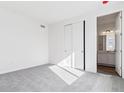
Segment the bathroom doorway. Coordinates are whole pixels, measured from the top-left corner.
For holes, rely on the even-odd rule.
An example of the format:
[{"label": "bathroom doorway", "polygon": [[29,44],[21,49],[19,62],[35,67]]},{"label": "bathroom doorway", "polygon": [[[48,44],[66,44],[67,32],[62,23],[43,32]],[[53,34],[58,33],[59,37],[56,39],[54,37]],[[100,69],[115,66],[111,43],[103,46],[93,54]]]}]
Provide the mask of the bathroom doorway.
[{"label": "bathroom doorway", "polygon": [[97,72],[100,73],[112,75],[119,76],[123,76],[121,75],[122,73],[122,31],[121,33],[122,29],[121,30],[122,21],[121,12],[117,12],[115,13],[114,13],[107,15],[97,17]]}]

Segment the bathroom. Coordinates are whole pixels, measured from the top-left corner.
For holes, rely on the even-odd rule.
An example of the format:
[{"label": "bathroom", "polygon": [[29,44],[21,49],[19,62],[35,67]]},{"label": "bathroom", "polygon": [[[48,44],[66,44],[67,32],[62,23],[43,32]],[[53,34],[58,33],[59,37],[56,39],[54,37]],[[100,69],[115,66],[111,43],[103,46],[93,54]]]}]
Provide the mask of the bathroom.
[{"label": "bathroom", "polygon": [[114,13],[98,17],[97,20],[97,72],[100,73],[112,75],[119,76],[121,76],[121,53],[122,55],[121,50],[122,43],[121,41],[122,37],[121,36],[121,12],[117,12],[115,13]]}]

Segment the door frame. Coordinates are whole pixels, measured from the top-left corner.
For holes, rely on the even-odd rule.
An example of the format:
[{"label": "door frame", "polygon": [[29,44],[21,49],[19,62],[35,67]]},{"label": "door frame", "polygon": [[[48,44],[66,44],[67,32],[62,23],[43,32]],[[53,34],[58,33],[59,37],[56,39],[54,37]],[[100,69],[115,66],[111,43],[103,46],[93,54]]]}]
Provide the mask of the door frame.
[{"label": "door frame", "polygon": [[[119,12],[119,13],[123,14],[123,10],[118,10],[120,11],[115,11],[107,13],[106,13],[99,15],[96,16],[96,72],[98,73],[97,69],[98,57],[98,37],[97,30],[98,32],[97,25],[97,21],[98,17],[100,17],[112,14]],[[123,38],[122,40],[123,37],[121,37],[121,45],[122,45],[121,48],[122,52],[121,53],[121,76],[119,77],[122,77],[122,74],[123,70],[122,72],[123,68],[122,66],[124,65],[122,65],[123,61],[122,59],[123,55],[122,56],[123,52],[123,49],[122,51],[123,47],[123,43],[122,43],[123,41],[122,42]],[[123,23],[121,18],[121,32],[123,33],[122,30],[123,32],[122,27],[123,29],[123,24],[122,23]],[[122,16],[123,16],[123,15],[122,14]]]},{"label": "door frame", "polygon": [[84,19],[83,24],[83,41],[84,53],[84,72],[86,67],[85,60],[85,25],[86,23]]}]

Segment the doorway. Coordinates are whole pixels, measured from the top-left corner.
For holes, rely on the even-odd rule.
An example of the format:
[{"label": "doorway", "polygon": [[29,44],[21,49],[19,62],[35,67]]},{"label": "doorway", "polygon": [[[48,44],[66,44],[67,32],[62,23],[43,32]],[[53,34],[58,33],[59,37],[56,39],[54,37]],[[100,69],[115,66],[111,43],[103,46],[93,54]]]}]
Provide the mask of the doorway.
[{"label": "doorway", "polygon": [[112,75],[119,76],[123,76],[121,75],[122,73],[122,50],[121,52],[122,48],[122,19],[121,14],[122,14],[121,12],[118,12],[114,13],[102,16],[97,17],[97,72],[100,73]]}]

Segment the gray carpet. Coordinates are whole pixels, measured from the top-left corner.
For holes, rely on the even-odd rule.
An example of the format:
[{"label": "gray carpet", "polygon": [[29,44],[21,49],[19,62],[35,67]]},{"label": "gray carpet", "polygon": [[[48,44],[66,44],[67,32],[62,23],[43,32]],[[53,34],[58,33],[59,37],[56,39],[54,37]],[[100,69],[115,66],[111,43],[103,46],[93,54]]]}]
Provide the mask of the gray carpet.
[{"label": "gray carpet", "polygon": [[84,73],[80,78],[70,85],[66,84],[64,81],[48,68],[51,65],[43,65],[41,66],[35,67],[23,70],[13,72],[5,74],[0,75],[0,91],[3,92],[3,91],[10,92],[24,92],[28,91],[30,92],[35,91],[33,92],[42,91],[40,92],[45,91],[53,92],[53,91],[57,92],[57,91],[61,92],[65,91],[68,92],[79,91],[77,92],[84,91],[98,91],[102,92],[106,91],[109,92],[113,91],[117,92],[120,91],[124,91],[124,81],[122,78],[110,75],[97,74],[93,73],[85,72]]}]

